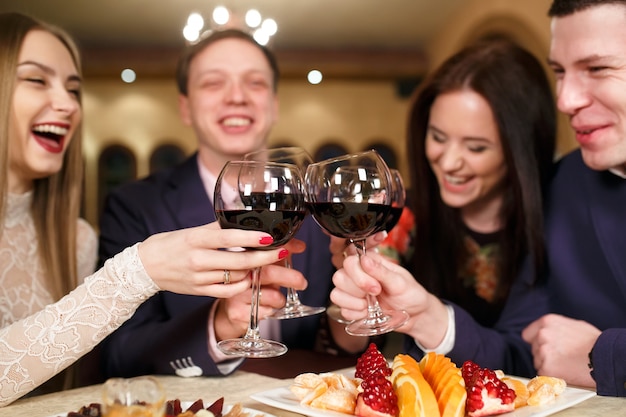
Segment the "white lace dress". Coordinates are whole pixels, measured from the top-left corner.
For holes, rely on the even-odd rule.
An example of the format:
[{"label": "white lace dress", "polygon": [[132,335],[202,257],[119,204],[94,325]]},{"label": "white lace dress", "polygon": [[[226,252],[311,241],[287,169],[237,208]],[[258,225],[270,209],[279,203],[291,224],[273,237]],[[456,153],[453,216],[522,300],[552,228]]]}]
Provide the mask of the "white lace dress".
[{"label": "white lace dress", "polygon": [[[73,363],[88,352],[132,315],[140,304],[159,290],[146,273],[139,258],[136,245],[127,249],[105,263],[103,268],[88,277],[73,291],[54,304],[45,286],[45,274],[37,260],[37,246],[34,227],[29,209],[33,193],[22,195],[10,195],[2,237],[0,241],[0,407],[9,404],[32,390]],[[78,260],[79,276],[85,276],[93,270],[95,264],[97,239],[93,229],[83,220],[79,220],[78,235]]]}]

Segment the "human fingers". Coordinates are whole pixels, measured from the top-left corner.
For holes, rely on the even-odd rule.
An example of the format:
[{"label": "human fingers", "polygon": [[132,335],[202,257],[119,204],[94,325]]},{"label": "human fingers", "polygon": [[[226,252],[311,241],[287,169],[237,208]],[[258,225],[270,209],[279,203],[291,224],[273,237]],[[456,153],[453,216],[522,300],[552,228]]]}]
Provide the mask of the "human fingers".
[{"label": "human fingers", "polygon": [[306,243],[303,241],[299,239],[294,238],[284,245],[284,248],[288,250],[290,254],[294,254],[303,253],[306,249]]},{"label": "human fingers", "polygon": [[216,249],[241,247],[239,248],[265,247],[273,243],[273,238],[270,234],[263,232],[250,230],[236,229],[222,229],[217,222],[213,222],[206,225],[184,229],[189,246]]},{"label": "human fingers", "polygon": [[347,320],[354,320],[365,316],[367,311],[367,304],[364,292],[362,296],[355,296],[354,294],[346,292],[339,288],[335,287],[330,294],[331,301],[340,309],[341,317]]},{"label": "human fingers", "polygon": [[380,254],[369,252],[368,254],[360,257],[360,266],[366,275],[376,280],[377,285],[381,288],[376,293],[373,286],[370,294],[377,296],[379,303],[383,306],[387,306],[394,309],[399,309],[407,311],[411,315],[422,315],[425,313],[430,313],[438,315],[441,309],[441,303],[421,285],[418,282],[409,271]]},{"label": "human fingers", "polygon": [[262,286],[261,291],[259,297],[259,308],[258,315],[259,319],[264,319],[270,317],[276,310],[285,306],[286,298],[284,294],[280,291],[280,287],[273,286]]},{"label": "human fingers", "polygon": [[[204,272],[213,270],[236,269],[248,269],[272,263],[285,258],[289,252],[283,248],[261,251],[251,251],[247,254],[217,250],[223,248],[230,248],[266,246],[274,241],[270,236],[263,233],[231,229],[230,231],[216,229],[214,223],[209,225],[153,235],[139,245],[139,255],[148,274],[157,281],[160,276],[159,271],[175,276],[186,275],[190,272]],[[216,280],[204,282],[206,284],[219,282],[219,275]]]},{"label": "human fingers", "polygon": [[261,270],[260,280],[262,285],[273,285],[277,287],[290,287],[299,290],[304,290],[308,284],[306,279],[300,271],[292,268],[287,268],[283,265],[279,264],[265,265]]},{"label": "human fingers", "polygon": [[542,326],[542,318],[539,318],[531,323],[523,329],[521,335],[523,340],[530,344],[531,344],[535,341],[537,334],[539,330]]},{"label": "human fingers", "polygon": [[361,267],[358,256],[348,256],[342,263],[342,268],[335,272],[332,279],[334,286],[343,290],[343,291],[360,297],[364,297],[366,293],[377,295],[380,291],[380,283],[374,278],[365,273]]},{"label": "human fingers", "polygon": [[242,336],[245,332],[248,326],[250,318],[251,289],[229,298],[219,300],[213,324],[216,337],[218,341]]}]

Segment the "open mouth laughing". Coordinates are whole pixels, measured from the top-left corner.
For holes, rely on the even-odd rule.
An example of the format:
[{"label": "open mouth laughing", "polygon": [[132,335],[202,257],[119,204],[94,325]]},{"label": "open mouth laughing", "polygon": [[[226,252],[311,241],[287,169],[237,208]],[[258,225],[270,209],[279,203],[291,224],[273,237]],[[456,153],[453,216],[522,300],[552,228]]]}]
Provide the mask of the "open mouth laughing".
[{"label": "open mouth laughing", "polygon": [[58,153],[62,151],[66,135],[69,133],[69,127],[53,124],[46,123],[33,126],[31,131],[36,141],[46,150],[53,153]]}]

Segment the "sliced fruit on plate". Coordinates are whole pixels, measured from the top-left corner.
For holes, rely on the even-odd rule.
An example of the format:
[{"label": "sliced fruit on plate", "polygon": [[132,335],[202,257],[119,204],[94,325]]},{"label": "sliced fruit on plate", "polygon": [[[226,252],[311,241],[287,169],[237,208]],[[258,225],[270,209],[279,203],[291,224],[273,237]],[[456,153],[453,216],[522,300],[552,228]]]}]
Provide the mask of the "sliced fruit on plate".
[{"label": "sliced fruit on plate", "polygon": [[370,343],[366,351],[357,359],[357,363],[355,369],[355,378],[359,378],[364,379],[370,373],[380,369],[384,371],[386,376],[391,376],[391,369],[388,365],[387,361],[374,343]]},{"label": "sliced fruit on plate", "polygon": [[394,359],[392,367],[393,371],[391,377],[392,382],[398,398],[399,417],[426,417],[439,416],[439,409],[434,392],[424,377],[417,362],[410,355],[398,354]]},{"label": "sliced fruit on plate", "polygon": [[437,354],[433,352],[428,352],[419,363],[420,369],[424,373],[424,377],[432,388],[436,396],[440,413],[444,417],[461,417],[465,415],[466,392],[465,385],[460,369],[445,355]]},{"label": "sliced fruit on plate", "polygon": [[509,377],[503,377],[502,380],[507,386],[515,391],[516,397],[514,403],[516,409],[520,407],[526,406],[529,398],[529,391],[526,384],[521,380]]},{"label": "sliced fruit on plate", "polygon": [[466,361],[462,367],[462,373],[465,383],[467,392],[466,409],[467,415],[471,417],[480,417],[500,414],[509,412],[514,410],[515,406],[515,391],[507,386],[503,381],[498,378],[495,372],[487,368],[483,368],[471,361]]},{"label": "sliced fruit on plate", "polygon": [[529,381],[527,385],[529,396],[527,401],[528,405],[539,405],[548,403],[554,401],[554,399],[564,391],[566,387],[566,382],[561,378],[545,376],[537,376]]},{"label": "sliced fruit on plate", "polygon": [[364,417],[397,417],[399,412],[398,407],[398,399],[391,381],[386,377],[387,369],[381,368],[367,374],[361,383],[362,392],[358,394],[356,405],[354,412],[357,416]]}]

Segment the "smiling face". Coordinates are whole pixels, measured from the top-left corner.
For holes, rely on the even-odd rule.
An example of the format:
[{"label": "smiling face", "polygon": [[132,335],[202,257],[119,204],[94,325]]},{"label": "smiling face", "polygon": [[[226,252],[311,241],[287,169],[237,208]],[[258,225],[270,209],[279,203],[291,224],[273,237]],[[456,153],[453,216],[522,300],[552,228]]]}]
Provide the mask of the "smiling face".
[{"label": "smiling face", "polygon": [[626,41],[626,5],[611,4],[591,7],[568,16],[552,18],[552,37],[549,62],[556,75],[557,104],[560,111],[568,115],[580,146],[585,163],[593,169],[602,170],[613,168],[621,169],[626,172]]},{"label": "smiling face", "polygon": [[503,198],[503,187],[507,170],[497,126],[490,106],[482,96],[471,90],[462,90],[441,94],[435,100],[431,108],[426,141],[426,156],[437,179],[442,200],[449,206],[460,209],[463,219],[470,228],[480,232],[490,232],[499,227],[499,212]]},{"label": "smiling face", "polygon": [[58,38],[44,30],[33,30],[26,35],[19,54],[15,88],[10,119],[9,176],[9,190],[14,193],[22,193],[31,189],[35,179],[44,178],[58,172],[62,167],[65,152],[82,117],[82,111],[79,103],[80,79],[70,53]]},{"label": "smiling face", "polygon": [[192,126],[198,138],[200,158],[209,169],[217,173],[228,160],[241,159],[244,154],[261,149],[265,144],[270,131],[278,117],[278,100],[274,91],[273,72],[267,59],[260,49],[246,40],[234,38],[225,38],[212,43],[194,57],[189,65],[188,96],[181,95],[179,104],[182,118],[185,123]]}]

